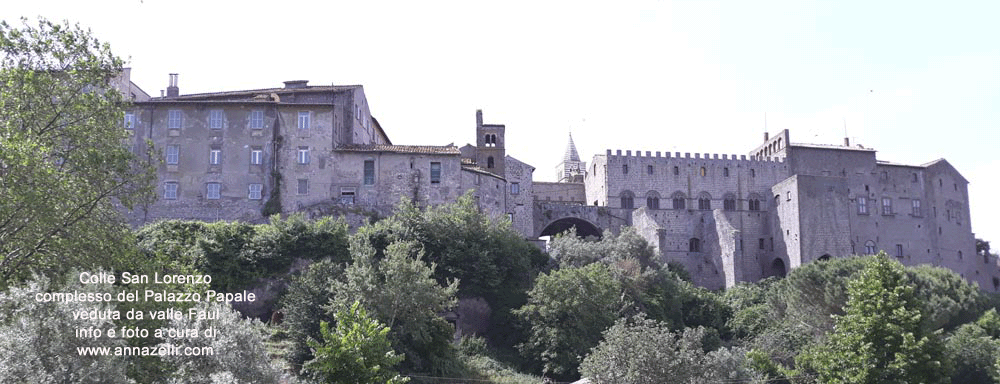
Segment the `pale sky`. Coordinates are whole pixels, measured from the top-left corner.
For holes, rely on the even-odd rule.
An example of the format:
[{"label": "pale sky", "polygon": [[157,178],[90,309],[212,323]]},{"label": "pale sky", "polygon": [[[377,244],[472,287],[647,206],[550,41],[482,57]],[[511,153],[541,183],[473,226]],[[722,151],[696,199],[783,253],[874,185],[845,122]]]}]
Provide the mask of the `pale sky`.
[{"label": "pale sky", "polygon": [[132,80],[155,97],[166,87],[169,73],[178,73],[181,94],[276,87],[286,80],[309,80],[311,85],[363,84],[372,112],[395,144],[460,145],[474,141],[475,109],[483,109],[486,123],[507,124],[507,153],[536,167],[535,180],[552,181],[571,130],[583,161],[607,149],[746,154],[761,142],[765,128],[772,133],[788,128],[793,142],[841,144],[846,131],[852,142],[877,149],[878,159],[917,165],[944,157],[969,180],[972,232],[1000,247],[1000,212],[997,145],[1000,109],[1000,2],[846,1],[630,1],[607,2],[349,1],[144,1],[40,1],[4,3],[2,18],[14,23],[21,16],[71,20],[91,29],[132,67]]}]

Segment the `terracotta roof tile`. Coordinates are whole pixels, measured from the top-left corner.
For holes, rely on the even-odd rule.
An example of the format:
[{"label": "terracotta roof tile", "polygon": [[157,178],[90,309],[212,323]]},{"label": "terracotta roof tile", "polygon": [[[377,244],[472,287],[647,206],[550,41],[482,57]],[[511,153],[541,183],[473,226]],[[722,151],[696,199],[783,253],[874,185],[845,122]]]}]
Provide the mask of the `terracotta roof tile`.
[{"label": "terracotta roof tile", "polygon": [[362,152],[384,152],[403,153],[426,154],[460,155],[458,148],[453,146],[422,146],[400,145],[346,145],[336,149],[341,151]]}]

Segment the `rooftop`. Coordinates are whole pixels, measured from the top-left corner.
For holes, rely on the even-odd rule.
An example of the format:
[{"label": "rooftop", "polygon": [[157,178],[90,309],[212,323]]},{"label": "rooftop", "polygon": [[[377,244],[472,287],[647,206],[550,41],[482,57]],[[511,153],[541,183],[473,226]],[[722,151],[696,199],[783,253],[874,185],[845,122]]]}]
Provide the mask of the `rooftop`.
[{"label": "rooftop", "polygon": [[422,154],[460,155],[461,153],[457,147],[453,146],[427,146],[405,145],[376,145],[349,145],[336,148],[340,151],[359,152],[384,152],[399,153]]}]

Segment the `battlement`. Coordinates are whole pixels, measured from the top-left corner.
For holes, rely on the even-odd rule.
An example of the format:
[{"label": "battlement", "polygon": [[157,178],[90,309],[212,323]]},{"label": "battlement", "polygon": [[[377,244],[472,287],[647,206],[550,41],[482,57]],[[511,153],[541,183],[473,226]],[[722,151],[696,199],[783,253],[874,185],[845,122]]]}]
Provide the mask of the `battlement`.
[{"label": "battlement", "polygon": [[614,153],[608,148],[606,155],[609,161],[615,158],[619,160],[633,158],[646,159],[660,160],[665,163],[675,160],[697,160],[714,162],[743,163],[750,165],[760,164],[765,166],[772,165],[780,165],[785,163],[784,158],[776,157],[768,157],[758,158],[754,156],[727,154],[694,153],[686,152],[682,154],[681,152],[675,152],[671,156],[671,152],[649,151],[635,151],[634,156],[631,150],[626,150],[624,156],[621,150],[615,150]]}]

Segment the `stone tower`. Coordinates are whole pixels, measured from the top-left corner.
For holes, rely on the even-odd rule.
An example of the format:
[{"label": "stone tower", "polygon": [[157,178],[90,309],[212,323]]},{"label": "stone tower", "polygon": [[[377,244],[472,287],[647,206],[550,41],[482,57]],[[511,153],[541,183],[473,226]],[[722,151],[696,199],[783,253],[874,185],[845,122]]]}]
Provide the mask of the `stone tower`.
[{"label": "stone tower", "polygon": [[481,167],[492,173],[505,177],[505,125],[501,124],[483,124],[482,110],[476,110],[476,127],[477,141],[476,164]]},{"label": "stone tower", "polygon": [[568,144],[561,163],[557,165],[556,170],[557,174],[556,178],[557,182],[568,182],[583,183],[586,167],[586,162],[581,162],[570,132]]}]

